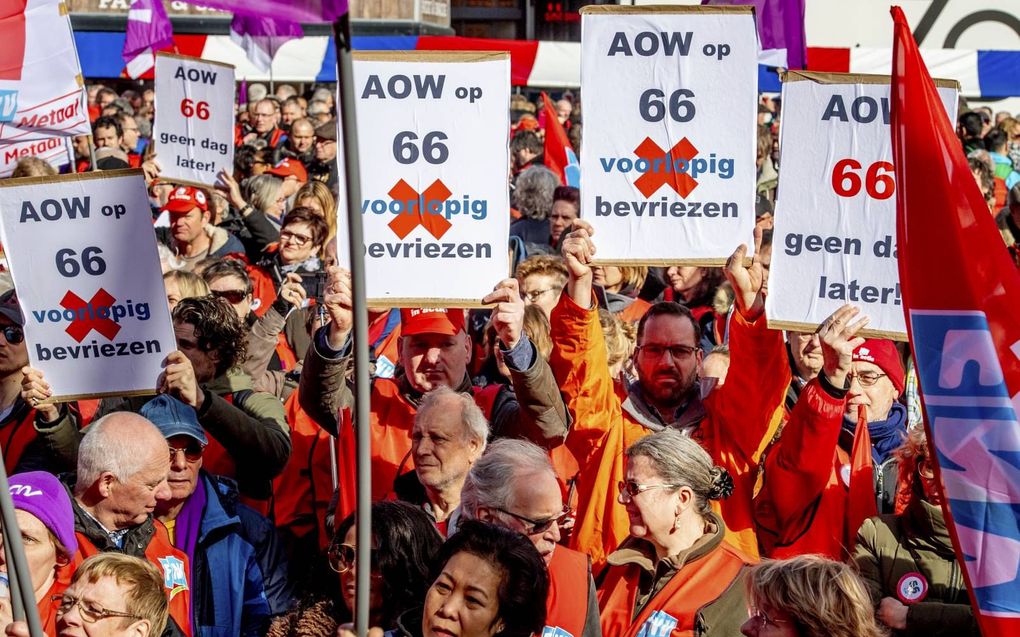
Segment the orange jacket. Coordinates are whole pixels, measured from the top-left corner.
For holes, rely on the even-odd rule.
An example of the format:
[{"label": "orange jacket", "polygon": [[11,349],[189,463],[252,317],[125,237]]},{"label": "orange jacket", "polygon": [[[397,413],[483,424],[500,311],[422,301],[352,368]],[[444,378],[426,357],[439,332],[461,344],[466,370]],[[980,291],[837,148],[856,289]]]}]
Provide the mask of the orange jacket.
[{"label": "orange jacket", "polygon": [[846,399],[833,396],[816,379],[805,385],[777,444],[766,454],[761,491],[754,497],[755,515],[762,552],[767,557],[778,559],[809,553],[821,554],[836,560],[845,560],[860,524],[868,515],[856,513],[851,505],[851,485],[859,474],[864,481],[863,490],[874,500],[870,449],[851,464],[851,458],[838,444]]},{"label": "orange jacket", "polygon": [[616,637],[634,637],[639,634],[678,637],[694,636],[699,614],[708,606],[718,601],[732,587],[740,584],[734,581],[741,577],[745,567],[756,561],[722,541],[705,555],[688,560],[653,598],[635,615],[639,579],[643,571],[636,563],[610,567],[599,594],[600,615],[603,635]]},{"label": "orange jacket", "polygon": [[582,637],[587,618],[588,600],[587,587],[591,576],[588,556],[559,545],[554,551],[552,559],[548,565],[549,581],[549,589],[546,607],[546,626],[543,634],[549,633],[562,637]]},{"label": "orange jacket", "polygon": [[[153,520],[155,532],[144,551],[144,557],[158,568],[164,577],[164,585],[167,590],[170,617],[187,637],[192,636],[191,593],[191,575],[189,559],[185,553],[173,546],[165,526],[157,520]],[[76,570],[85,559],[100,552],[84,533],[76,531],[79,548],[72,560],[73,570]]]},{"label": "orange jacket", "polygon": [[[571,538],[571,547],[592,556],[594,572],[601,570],[607,556],[628,535],[629,523],[625,508],[617,502],[617,483],[624,479],[624,449],[652,431],[644,422],[648,421],[629,404],[625,388],[615,386],[609,374],[605,342],[596,311],[578,307],[565,293],[551,315],[554,348],[549,362],[575,421],[565,443],[581,467],[576,487],[578,498],[577,520]],[[751,556],[758,556],[752,511],[752,492],[761,451],[780,423],[784,393],[791,378],[781,331],[768,330],[764,315],[751,324],[738,316],[732,322],[730,345],[732,362],[725,386],[713,391],[704,404],[704,414],[696,414],[702,404],[696,402],[685,412],[683,425],[694,426],[692,434],[711,455],[715,463],[727,469],[734,481],[734,493],[719,507],[727,528],[727,540]]]}]

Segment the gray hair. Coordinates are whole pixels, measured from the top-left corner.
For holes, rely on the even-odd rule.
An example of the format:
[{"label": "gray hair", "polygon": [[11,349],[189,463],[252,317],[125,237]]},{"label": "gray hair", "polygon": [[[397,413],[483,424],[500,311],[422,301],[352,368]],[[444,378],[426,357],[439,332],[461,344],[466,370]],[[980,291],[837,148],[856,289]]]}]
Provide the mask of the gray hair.
[{"label": "gray hair", "polygon": [[257,102],[265,97],[268,93],[268,89],[264,84],[258,83],[248,84],[247,91],[247,97],[249,104]]},{"label": "gray hair", "polygon": [[522,172],[517,179],[513,197],[514,206],[521,214],[525,218],[540,220],[546,219],[553,205],[553,197],[556,187],[560,185],[560,181],[556,174],[544,166],[534,166]]},{"label": "gray hair", "polygon": [[647,457],[656,472],[665,483],[689,488],[695,493],[696,511],[705,517],[711,510],[709,500],[725,498],[732,489],[732,481],[725,470],[714,465],[711,456],[695,441],[687,435],[673,429],[665,429],[642,438],[627,449],[624,454],[630,459],[637,457]]},{"label": "gray hair", "polygon": [[520,477],[528,477],[543,472],[555,473],[547,452],[532,442],[519,439],[500,439],[493,442],[485,453],[471,468],[465,480],[461,493],[461,510],[465,519],[476,519],[480,507],[509,510],[514,506],[516,479]]},{"label": "gray hair", "polygon": [[480,452],[484,452],[489,434],[489,426],[487,420],[481,410],[470,395],[456,392],[446,386],[440,386],[425,395],[416,413],[415,420],[426,417],[433,409],[445,410],[449,407],[443,404],[449,397],[461,403],[461,419],[465,439],[472,439],[480,442]]},{"label": "gray hair", "polygon": [[313,93],[312,100],[320,100],[328,104],[328,100],[333,97],[333,92],[330,88],[321,87],[316,89]]},{"label": "gray hair", "polygon": [[86,429],[78,449],[75,494],[85,493],[105,472],[110,472],[120,481],[127,480],[144,468],[145,463],[149,460],[147,453],[140,453],[138,445],[141,435],[124,436],[122,432],[106,432],[112,420],[130,415],[142,427],[148,426],[162,440],[162,435],[157,428],[142,417],[128,412],[114,412],[95,421]]},{"label": "gray hair", "polygon": [[279,178],[272,175],[265,174],[248,178],[243,185],[243,193],[244,199],[250,203],[255,209],[264,212],[270,208],[275,203],[283,182]]},{"label": "gray hair", "polygon": [[328,103],[322,100],[314,99],[310,102],[306,111],[310,116],[322,114],[330,114],[330,108]]}]

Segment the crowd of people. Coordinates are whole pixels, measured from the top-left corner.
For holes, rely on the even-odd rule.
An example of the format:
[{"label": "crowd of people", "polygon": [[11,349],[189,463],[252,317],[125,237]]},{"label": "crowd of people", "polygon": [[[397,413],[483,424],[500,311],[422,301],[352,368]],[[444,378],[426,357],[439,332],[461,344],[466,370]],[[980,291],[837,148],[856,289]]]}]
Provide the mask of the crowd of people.
[{"label": "crowd of people", "polygon": [[[178,349],[168,355],[157,395],[54,402],[44,373],[29,366],[22,311],[13,288],[0,295],[0,441],[41,620],[47,635],[352,636],[356,569],[369,567],[371,635],[487,637],[664,637],[668,635],[845,636],[980,634],[941,510],[942,497],[916,401],[916,378],[904,344],[858,336],[868,319],[847,304],[811,333],[768,329],[765,313],[778,170],[780,99],[763,96],[758,116],[755,246],[736,245],[725,267],[623,267],[594,265],[599,237],[579,215],[580,193],[543,165],[543,109],[520,94],[511,100],[512,277],[496,282],[483,310],[410,308],[370,311],[371,402],[369,422],[354,422],[351,274],[336,264],[337,133],[333,89],[252,85],[236,116],[234,171],[223,171],[216,189],[164,182],[150,139],[155,106],[153,89],[117,91],[97,83],[87,87],[94,134],[74,139],[76,171],[142,167],[150,198],[153,219]],[[960,141],[1007,244],[1020,266],[1020,120],[979,108],[959,116]],[[371,430],[371,564],[356,564],[355,427]],[[578,154],[583,128],[580,99],[568,91],[554,107]],[[0,596],[0,622],[11,636],[29,634],[11,615],[10,599]],[[55,174],[46,161],[22,158],[14,176]]]}]

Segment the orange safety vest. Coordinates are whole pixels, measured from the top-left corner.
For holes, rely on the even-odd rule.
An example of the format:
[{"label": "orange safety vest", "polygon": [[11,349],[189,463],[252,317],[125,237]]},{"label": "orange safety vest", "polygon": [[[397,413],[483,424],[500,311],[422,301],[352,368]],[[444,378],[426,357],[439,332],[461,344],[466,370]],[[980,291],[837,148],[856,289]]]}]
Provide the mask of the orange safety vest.
[{"label": "orange safety vest", "polygon": [[698,613],[706,606],[718,599],[733,583],[744,567],[754,563],[753,559],[725,543],[720,543],[715,549],[699,559],[686,563],[656,595],[647,603],[634,618],[641,568],[634,564],[609,567],[606,580],[599,594],[600,617],[603,635],[619,637],[634,637],[647,625],[645,633],[650,637],[693,637]]},{"label": "orange safety vest", "polygon": [[[324,550],[328,547],[331,535],[325,529],[325,520],[329,507],[333,490],[330,453],[335,453],[330,435],[317,424],[300,406],[297,392],[293,392],[285,403],[286,419],[290,427],[291,454],[285,469],[273,482],[273,509],[276,526],[289,528],[292,536],[301,540],[316,532],[320,549]],[[343,468],[338,459],[338,471]]]},{"label": "orange safety vest", "polygon": [[586,623],[588,604],[587,583],[590,579],[589,559],[587,555],[558,545],[554,550],[552,559],[548,565],[549,581],[549,590],[546,603],[546,625],[543,634],[551,634],[557,637],[581,637]]},{"label": "orange safety vest", "polygon": [[[393,485],[398,476],[414,468],[411,452],[411,433],[417,408],[402,396],[398,383],[391,379],[376,378],[372,385],[370,422],[372,469],[372,502],[394,498]],[[336,510],[336,520],[340,521],[356,508],[354,495],[356,486],[355,481],[350,479],[354,474],[355,436],[349,409],[343,409],[339,421],[338,449],[341,471],[339,487],[340,493]],[[487,419],[491,419],[492,410],[501,385],[472,388],[473,398]]]},{"label": "orange safety vest", "polygon": [[[164,578],[164,585],[167,590],[170,616],[186,636],[192,636],[191,615],[191,578],[190,565],[187,555],[172,544],[165,526],[159,521],[154,519],[155,532],[144,552],[144,558],[159,568]],[[84,534],[76,531],[78,550],[72,560],[73,571],[77,569],[85,559],[100,552]]]}]

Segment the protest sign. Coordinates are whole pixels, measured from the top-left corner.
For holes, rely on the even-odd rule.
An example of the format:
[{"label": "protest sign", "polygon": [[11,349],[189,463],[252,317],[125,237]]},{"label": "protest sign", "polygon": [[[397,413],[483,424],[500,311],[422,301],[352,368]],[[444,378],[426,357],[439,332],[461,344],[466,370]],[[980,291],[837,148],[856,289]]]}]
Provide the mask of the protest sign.
[{"label": "protest sign", "polygon": [[[376,52],[355,54],[354,63],[366,269],[366,295],[369,303],[379,306],[476,306],[498,281],[508,276],[509,201],[507,192],[510,66],[508,54],[500,52],[432,52],[428,53]],[[339,210],[337,246],[339,263],[349,263],[346,206],[342,201]]]},{"label": "protest sign", "polygon": [[217,175],[221,169],[233,172],[234,98],[234,66],[199,59],[163,53],[157,53],[155,69],[156,116],[153,134],[156,155],[162,168],[160,177],[171,182],[202,186],[215,184]]},{"label": "protest sign", "polygon": [[[843,303],[855,303],[870,319],[867,336],[907,340],[896,259],[896,203],[891,144],[888,76],[798,72],[790,71],[785,77],[782,96],[783,114],[780,134],[781,164],[775,220],[767,309],[770,327],[811,332]],[[950,121],[956,122],[958,84],[954,81],[938,80],[939,92]]]},{"label": "protest sign", "polygon": [[67,8],[63,3],[53,0],[17,0],[3,4],[14,10],[9,14],[0,8],[0,118],[0,143],[22,142],[57,136],[71,136],[91,133],[80,67]]},{"label": "protest sign", "polygon": [[30,364],[42,372],[54,391],[53,401],[86,397],[154,393],[166,354],[177,349],[162,279],[143,176],[140,170],[117,170],[56,177],[31,178],[0,181],[0,238],[6,251],[25,322],[24,328]]},{"label": "protest sign", "polygon": [[56,169],[71,163],[73,156],[73,151],[70,145],[70,137],[52,137],[44,139],[11,143],[0,143],[0,178],[6,178],[11,176],[19,160],[28,157],[34,157],[44,160]]},{"label": "protest sign", "polygon": [[757,51],[755,25],[750,6],[692,7],[598,6],[582,8],[582,47],[581,90],[584,97],[584,141],[581,154],[581,216],[595,227],[596,263],[721,265],[741,242],[751,245],[754,222],[755,128],[757,102]]}]

